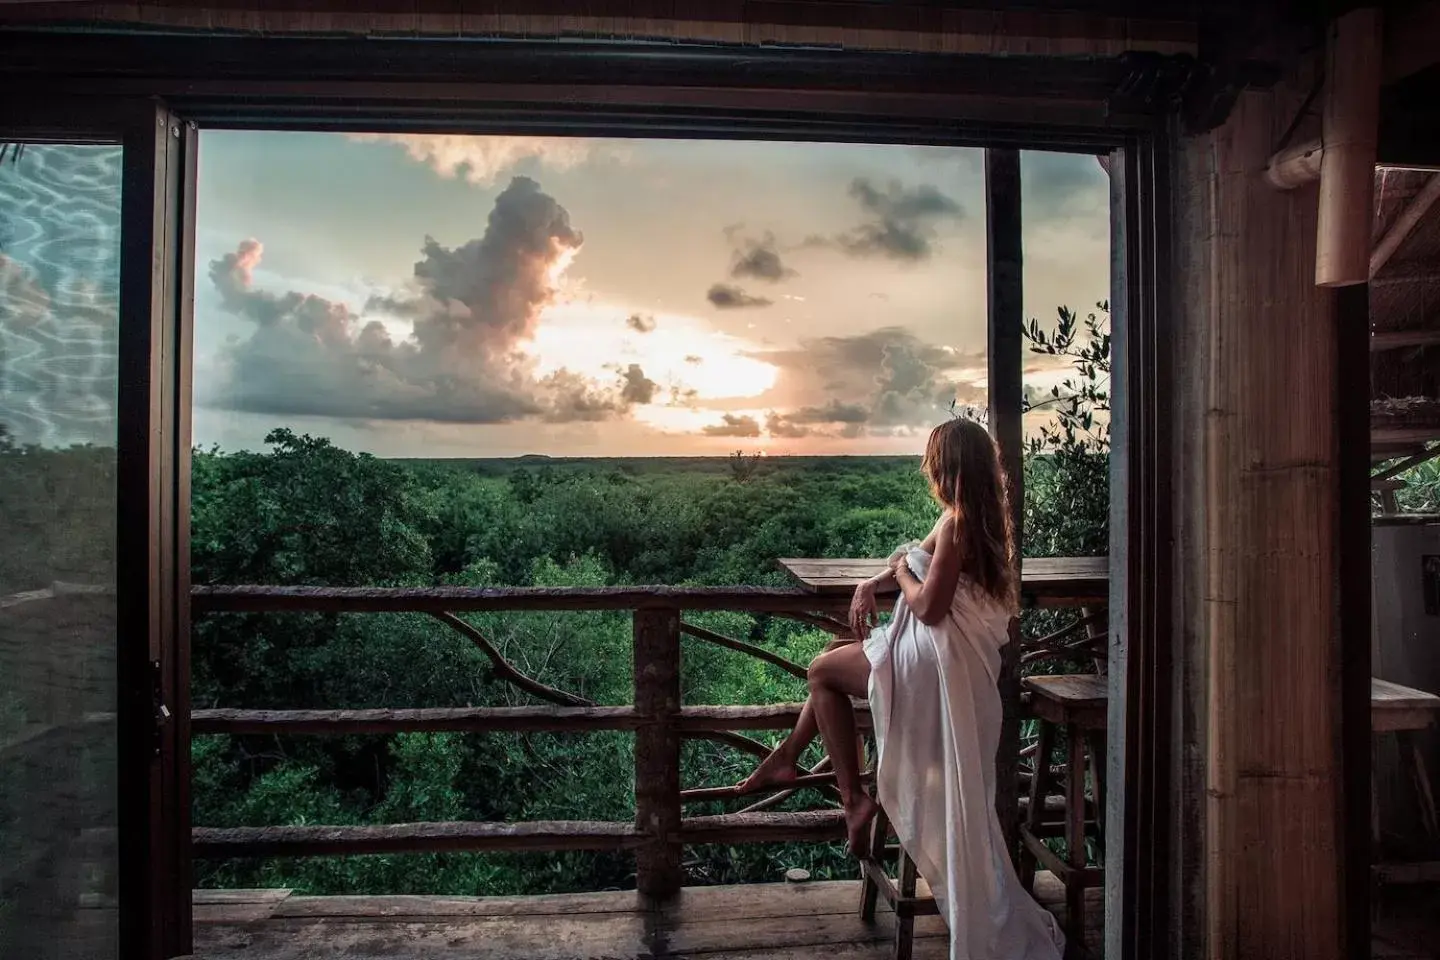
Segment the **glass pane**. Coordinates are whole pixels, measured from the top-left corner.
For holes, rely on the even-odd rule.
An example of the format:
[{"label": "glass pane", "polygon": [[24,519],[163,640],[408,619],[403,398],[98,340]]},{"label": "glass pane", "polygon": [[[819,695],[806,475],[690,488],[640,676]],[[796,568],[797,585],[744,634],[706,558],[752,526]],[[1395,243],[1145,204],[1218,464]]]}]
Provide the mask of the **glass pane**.
[{"label": "glass pane", "polygon": [[121,147],[101,144],[6,144],[0,166],[0,957],[85,958],[117,955],[116,879],[115,568],[118,283],[120,248]]}]

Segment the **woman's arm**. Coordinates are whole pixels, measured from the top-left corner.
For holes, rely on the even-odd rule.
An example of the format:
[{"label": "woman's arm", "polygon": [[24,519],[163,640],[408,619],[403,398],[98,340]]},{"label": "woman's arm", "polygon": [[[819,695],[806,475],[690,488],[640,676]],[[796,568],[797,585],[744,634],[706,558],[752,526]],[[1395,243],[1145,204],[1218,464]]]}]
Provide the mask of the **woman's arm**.
[{"label": "woman's arm", "polygon": [[932,625],[940,622],[947,614],[957,587],[960,573],[960,556],[953,532],[954,519],[946,516],[931,534],[934,546],[926,579],[922,583],[910,570],[902,556],[892,568],[892,573],[910,609],[923,624]]}]

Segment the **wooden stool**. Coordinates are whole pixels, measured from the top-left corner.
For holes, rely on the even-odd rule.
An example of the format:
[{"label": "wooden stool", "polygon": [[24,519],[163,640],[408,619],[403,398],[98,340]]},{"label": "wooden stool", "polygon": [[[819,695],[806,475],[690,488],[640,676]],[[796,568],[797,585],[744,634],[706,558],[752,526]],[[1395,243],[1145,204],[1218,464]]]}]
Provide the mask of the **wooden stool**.
[{"label": "wooden stool", "polygon": [[[1414,787],[1423,832],[1432,845],[1440,839],[1440,824],[1433,789],[1416,733],[1429,727],[1440,714],[1440,696],[1373,678],[1371,684],[1371,714],[1372,736],[1394,735],[1398,743],[1400,769]],[[1372,763],[1372,836],[1377,862],[1372,866],[1376,881],[1394,883],[1417,882],[1440,882],[1440,861],[1379,862],[1382,841],[1377,774]]]},{"label": "wooden stool", "polygon": [[[893,957],[897,960],[910,960],[913,949],[914,917],[938,914],[938,904],[928,893],[917,895],[919,879],[915,863],[899,844],[889,845],[890,823],[882,807],[872,822],[868,845],[861,857],[862,880],[860,916],[867,924],[874,921],[879,897],[883,897],[895,914],[895,927]],[[889,877],[884,864],[892,854],[898,857],[898,881]]]},{"label": "wooden stool", "polygon": [[[1075,675],[1031,676],[1022,682],[1031,695],[1030,708],[1040,723],[1028,803],[1020,830],[1022,843],[1019,858],[1019,873],[1023,884],[1032,890],[1038,860],[1064,884],[1066,896],[1065,934],[1074,953],[1084,952],[1085,889],[1103,885],[1103,851],[1105,736],[1107,713],[1107,679],[1093,674]],[[1050,759],[1056,731],[1062,726],[1066,732],[1068,751],[1064,767],[1065,799],[1063,822],[1046,818],[1046,800],[1055,781]],[[1100,868],[1088,867],[1084,847],[1088,819],[1102,848]],[[1063,861],[1043,843],[1044,837],[1064,836],[1068,854]],[[1087,757],[1094,788],[1093,815],[1088,817],[1085,787]]]}]

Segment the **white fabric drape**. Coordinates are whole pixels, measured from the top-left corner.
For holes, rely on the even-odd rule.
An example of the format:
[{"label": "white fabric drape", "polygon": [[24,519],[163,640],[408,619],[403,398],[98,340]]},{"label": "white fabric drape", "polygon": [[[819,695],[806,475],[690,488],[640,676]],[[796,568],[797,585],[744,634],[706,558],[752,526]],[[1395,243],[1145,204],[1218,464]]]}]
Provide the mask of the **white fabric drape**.
[{"label": "white fabric drape", "polygon": [[[1002,646],[1008,641],[1008,613],[962,575],[946,619],[933,626],[924,625],[899,598],[891,624],[874,630],[863,645],[872,668],[869,693],[877,747],[877,794],[904,847],[929,885],[950,930],[950,960],[1060,960],[1065,942],[1054,917],[1024,889],[1007,853],[994,804],[997,755],[1003,708],[997,688]],[[903,545],[891,558],[905,555],[910,568],[923,582],[932,557],[915,543]]]}]

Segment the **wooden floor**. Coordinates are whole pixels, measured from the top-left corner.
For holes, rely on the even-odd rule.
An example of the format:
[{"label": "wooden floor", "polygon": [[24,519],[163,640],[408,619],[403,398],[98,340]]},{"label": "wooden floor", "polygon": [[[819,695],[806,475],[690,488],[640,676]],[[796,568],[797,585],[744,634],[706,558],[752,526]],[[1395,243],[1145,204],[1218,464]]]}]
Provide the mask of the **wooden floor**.
[{"label": "wooden floor", "polygon": [[[703,957],[707,960],[888,960],[894,921],[883,910],[874,927],[863,924],[857,915],[858,881],[687,888],[679,901],[655,913],[642,910],[633,891],[512,898],[421,897],[417,896],[301,897],[284,890],[195,891],[195,956],[207,960],[431,960],[629,960],[633,958]],[[1433,886],[1395,889],[1387,894],[1373,916],[1372,960],[1440,960],[1440,892]],[[944,960],[948,957],[946,933],[937,917],[916,920],[915,960]],[[1099,890],[1091,890],[1087,915],[1087,943],[1097,957],[1103,917]],[[1050,875],[1042,873],[1037,882],[1041,901],[1062,915],[1063,891]]]},{"label": "wooden floor", "polygon": [[[349,960],[415,960],[438,957],[472,960],[575,960],[701,956],[711,960],[878,960],[890,957],[893,917],[883,912],[873,927],[858,918],[858,881],[687,888],[678,901],[659,912],[644,912],[633,891],[511,898],[412,897],[300,897],[283,890],[195,892],[195,956],[211,960],[316,960],[345,957]],[[948,939],[938,917],[916,919],[915,960],[941,960],[948,957]],[[1048,873],[1038,881],[1042,901],[1059,901],[1064,894]],[[1096,939],[1102,922],[1098,889],[1090,915]]]}]

